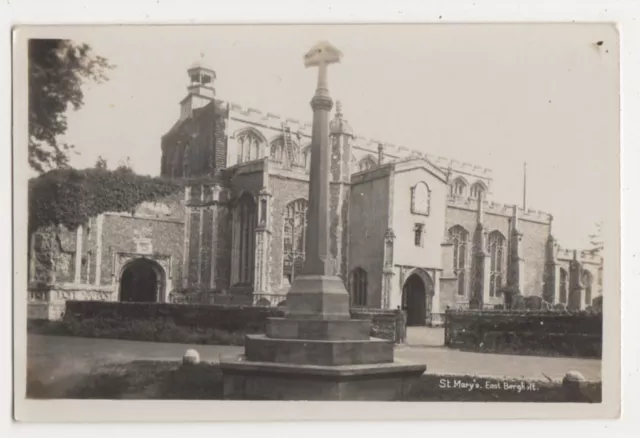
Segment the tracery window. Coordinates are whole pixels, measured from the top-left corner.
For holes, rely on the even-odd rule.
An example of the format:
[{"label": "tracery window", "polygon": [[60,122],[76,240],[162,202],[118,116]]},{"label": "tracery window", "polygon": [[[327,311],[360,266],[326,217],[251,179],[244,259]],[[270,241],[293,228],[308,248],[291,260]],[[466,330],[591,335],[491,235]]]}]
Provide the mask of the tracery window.
[{"label": "tracery window", "polygon": [[190,147],[187,143],[184,147],[182,157],[182,175],[185,179],[186,178],[190,176],[190,168],[189,164],[190,156]]},{"label": "tracery window", "polygon": [[235,135],[236,139],[238,155],[237,163],[243,163],[259,159],[263,157],[264,139],[253,129],[247,129]]},{"label": "tracery window", "polygon": [[367,274],[365,270],[359,267],[353,270],[350,275],[349,280],[349,290],[351,298],[351,302],[353,306],[367,306]]},{"label": "tracery window", "polygon": [[487,248],[490,259],[489,288],[489,293],[490,297],[495,297],[500,295],[500,289],[502,286],[504,279],[504,274],[506,270],[506,259],[505,255],[506,239],[499,231],[494,231],[489,234],[487,241]]},{"label": "tracery window", "polygon": [[428,216],[430,213],[430,200],[431,192],[429,188],[425,182],[418,182],[415,186],[411,188],[411,209],[412,213],[424,215]]},{"label": "tracery window", "polygon": [[484,186],[481,183],[477,182],[472,185],[470,189],[470,195],[472,198],[476,198],[480,197],[481,194],[484,194],[485,190]]},{"label": "tracery window", "polygon": [[449,238],[453,246],[453,272],[457,279],[457,294],[460,296],[465,296],[466,292],[467,254],[469,233],[461,226],[457,225],[449,229]]},{"label": "tracery window", "polygon": [[[298,143],[291,138],[291,158],[286,149],[283,134],[272,141],[270,145],[270,157],[274,160],[279,162],[288,164],[290,166],[305,167],[306,163],[305,161],[307,157],[302,151]],[[310,159],[310,152],[309,157]]]},{"label": "tracery window", "polygon": [[591,273],[587,270],[583,270],[581,275],[582,279],[582,283],[584,288],[585,304],[586,306],[590,306],[592,303],[592,288],[593,278]]},{"label": "tracery window", "polygon": [[302,267],[305,257],[305,236],[306,232],[308,203],[306,199],[298,199],[288,204],[285,208],[283,241],[283,276],[285,280],[291,283],[295,277],[297,271]]},{"label": "tracery window", "polygon": [[359,170],[360,172],[369,170],[376,166],[376,163],[374,159],[370,156],[365,156],[359,163]]},{"label": "tracery window", "polygon": [[311,145],[309,145],[302,149],[302,156],[304,164],[305,169],[310,172],[311,156]]},{"label": "tracery window", "polygon": [[568,272],[564,269],[560,269],[560,280],[559,284],[560,288],[559,294],[560,294],[559,298],[559,302],[563,304],[567,304],[568,290]]},{"label": "tracery window", "polygon": [[465,193],[467,185],[465,181],[461,178],[456,178],[453,182],[451,186],[451,195],[454,196],[463,196]]},{"label": "tracery window", "polygon": [[241,197],[236,206],[234,229],[234,242],[236,258],[234,262],[236,267],[236,273],[235,283],[240,284],[253,284],[254,270],[255,244],[256,212],[256,205],[251,195],[246,194]]}]

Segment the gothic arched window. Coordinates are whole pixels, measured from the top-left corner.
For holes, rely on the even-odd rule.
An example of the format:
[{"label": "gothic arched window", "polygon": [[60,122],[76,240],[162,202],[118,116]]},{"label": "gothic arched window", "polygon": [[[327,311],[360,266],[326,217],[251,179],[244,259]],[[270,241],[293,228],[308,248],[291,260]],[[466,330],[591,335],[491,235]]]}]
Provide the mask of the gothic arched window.
[{"label": "gothic arched window", "polygon": [[304,166],[308,173],[309,170],[310,172],[311,154],[311,145],[308,145],[302,149],[302,158],[304,165]]},{"label": "gothic arched window", "polygon": [[351,302],[353,306],[359,306],[363,307],[367,305],[367,274],[365,270],[359,267],[353,270],[350,275],[349,280],[349,290],[351,298]]},{"label": "gothic arched window", "polygon": [[368,155],[359,161],[359,170],[360,172],[369,170],[376,166],[376,162],[375,161],[371,156]]},{"label": "gothic arched window", "polygon": [[457,294],[460,296],[466,296],[466,283],[468,239],[469,235],[467,231],[460,225],[457,225],[449,229],[449,238],[453,246],[453,270],[454,274],[457,278]]},{"label": "gothic arched window", "polygon": [[184,171],[183,161],[184,163],[184,147],[179,143],[175,145],[172,151],[171,160],[170,167],[171,165],[171,173],[172,177],[177,178],[182,178]]},{"label": "gothic arched window", "polygon": [[298,143],[291,138],[290,143],[291,150],[287,151],[283,135],[281,135],[273,140],[270,145],[270,157],[274,160],[283,163],[285,163],[289,166],[305,167],[304,157],[301,149]]},{"label": "gothic arched window", "polygon": [[568,272],[564,269],[560,268],[560,280],[559,284],[560,288],[559,294],[560,294],[559,298],[559,302],[563,304],[567,304],[568,290]]},{"label": "gothic arched window", "polygon": [[506,257],[505,256],[506,238],[498,231],[494,231],[489,234],[487,241],[487,248],[490,259],[490,270],[489,277],[490,281],[489,288],[489,295],[492,297],[499,296],[499,291],[502,286],[504,279]]},{"label": "gothic arched window", "polygon": [[476,182],[471,186],[470,191],[470,195],[472,198],[476,198],[480,197],[481,194],[484,194],[485,190],[485,188],[482,183],[478,182]]},{"label": "gothic arched window", "polygon": [[262,158],[264,155],[263,149],[264,145],[264,139],[255,129],[248,128],[235,135],[237,145],[238,157],[237,162],[240,163],[256,160]]},{"label": "gothic arched window", "polygon": [[429,188],[425,182],[418,182],[415,186],[411,188],[411,212],[415,214],[419,214],[428,216],[430,213],[430,198],[431,192]]},{"label": "gothic arched window", "polygon": [[305,257],[305,236],[306,232],[308,203],[306,199],[298,199],[288,204],[285,208],[283,242],[283,277],[291,284],[298,270],[302,267]]},{"label": "gothic arched window", "polygon": [[248,194],[244,194],[239,200],[235,207],[234,215],[233,234],[234,249],[235,257],[234,262],[236,274],[233,283],[236,284],[253,284],[254,270],[255,244],[256,212],[256,206],[252,196]]},{"label": "gothic arched window", "polygon": [[187,143],[184,147],[182,157],[182,175],[185,179],[186,178],[190,176],[190,168],[189,164],[190,160],[190,147]]},{"label": "gothic arched window", "polygon": [[462,196],[466,193],[467,183],[461,178],[456,178],[453,182],[451,186],[451,195],[454,196]]},{"label": "gothic arched window", "polygon": [[593,278],[591,273],[587,270],[583,270],[581,276],[582,284],[584,288],[585,304],[586,306],[590,306],[592,303],[592,288]]}]

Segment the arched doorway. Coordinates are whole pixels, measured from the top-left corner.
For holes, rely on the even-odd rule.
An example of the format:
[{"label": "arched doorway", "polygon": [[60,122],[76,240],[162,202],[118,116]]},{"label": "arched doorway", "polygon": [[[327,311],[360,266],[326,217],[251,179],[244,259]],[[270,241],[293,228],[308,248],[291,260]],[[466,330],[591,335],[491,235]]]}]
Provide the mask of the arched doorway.
[{"label": "arched doorway", "polygon": [[156,302],[160,301],[164,291],[164,272],[161,266],[157,262],[144,258],[140,258],[132,261],[126,265],[122,271],[120,282],[120,301],[127,302]]},{"label": "arched doorway", "polygon": [[423,326],[428,324],[431,314],[431,307],[433,295],[433,283],[429,275],[422,271],[418,271],[411,274],[404,283],[402,296],[403,310],[406,312],[407,326]]}]

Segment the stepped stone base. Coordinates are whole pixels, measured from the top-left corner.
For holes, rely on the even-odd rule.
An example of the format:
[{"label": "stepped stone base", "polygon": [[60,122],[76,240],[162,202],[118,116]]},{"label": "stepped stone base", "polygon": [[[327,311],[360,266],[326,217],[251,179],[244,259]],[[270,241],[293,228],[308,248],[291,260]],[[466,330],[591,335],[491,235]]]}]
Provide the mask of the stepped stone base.
[{"label": "stepped stone base", "polygon": [[267,322],[266,333],[269,338],[282,339],[336,340],[368,340],[370,335],[370,329],[371,323],[367,320],[338,320],[306,319],[280,318],[269,318]]},{"label": "stepped stone base", "polygon": [[243,354],[231,360],[221,360],[220,366],[223,373],[223,395],[224,399],[249,400],[296,400],[319,401],[396,401],[406,399],[412,387],[419,379],[426,369],[426,365],[406,364],[397,362],[380,364],[330,366],[281,364],[277,363],[248,361]]},{"label": "stepped stone base", "polygon": [[349,297],[342,280],[338,276],[316,275],[299,275],[295,279],[287,296],[287,306],[286,317],[294,319],[350,320],[349,308]]},{"label": "stepped stone base", "polygon": [[245,339],[245,350],[246,358],[251,361],[295,364],[300,365],[325,365],[329,366],[386,363],[392,363],[394,355],[394,344],[390,341],[374,338],[366,340],[339,340],[277,339],[273,339],[263,335],[247,335]]},{"label": "stepped stone base", "polygon": [[267,321],[266,334],[245,336],[245,354],[220,361],[220,366],[223,376],[223,398],[228,399],[255,400],[366,400],[389,401],[406,399],[412,386],[426,369],[425,365],[407,364],[394,362],[394,342],[370,337],[371,322],[367,320],[351,320],[349,309],[349,296],[340,277],[324,275],[299,275],[295,280],[287,296],[287,310],[284,318],[271,318]]}]

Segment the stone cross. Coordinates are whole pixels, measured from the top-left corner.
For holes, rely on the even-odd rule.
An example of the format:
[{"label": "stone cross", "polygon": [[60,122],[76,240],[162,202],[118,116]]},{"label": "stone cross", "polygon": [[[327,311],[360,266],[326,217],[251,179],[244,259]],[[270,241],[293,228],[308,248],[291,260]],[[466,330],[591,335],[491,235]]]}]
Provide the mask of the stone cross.
[{"label": "stone cross", "polygon": [[336,47],[325,41],[316,44],[304,55],[304,63],[305,67],[319,67],[316,95],[324,95],[328,96],[327,75],[327,65],[334,63],[339,63],[342,57],[342,53]]},{"label": "stone cross", "polygon": [[342,53],[328,42],[320,42],[313,46],[304,57],[304,67],[319,67],[317,88],[314,96],[311,101],[311,106],[313,110],[313,120],[309,188],[308,226],[306,231],[305,262],[301,273],[309,275],[333,275],[333,264],[330,259],[329,248],[329,191],[330,151],[328,135],[329,129],[329,113],[334,103],[329,95],[327,80],[327,65],[340,62]]}]

